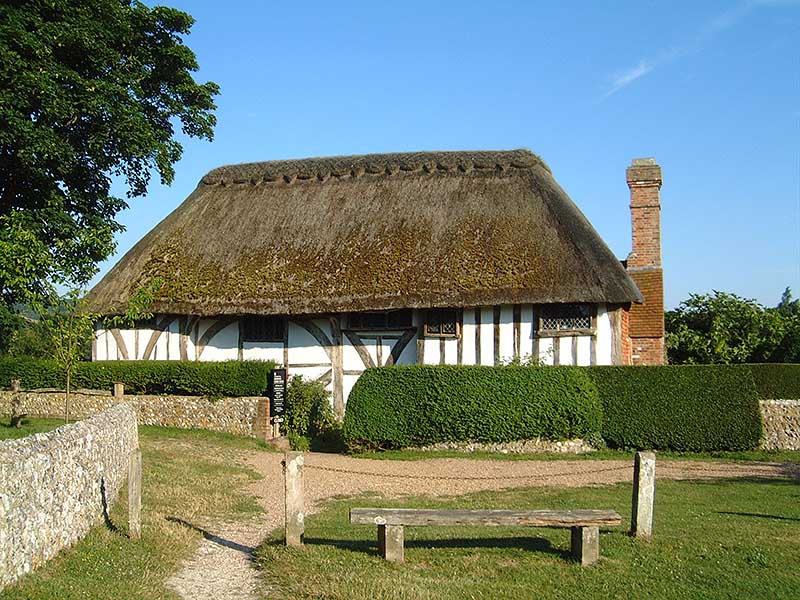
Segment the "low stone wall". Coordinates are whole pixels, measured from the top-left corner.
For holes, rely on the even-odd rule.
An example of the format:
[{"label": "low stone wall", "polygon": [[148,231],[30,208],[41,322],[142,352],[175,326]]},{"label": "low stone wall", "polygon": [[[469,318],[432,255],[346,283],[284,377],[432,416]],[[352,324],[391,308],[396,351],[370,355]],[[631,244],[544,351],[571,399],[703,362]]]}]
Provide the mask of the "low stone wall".
[{"label": "low stone wall", "polygon": [[[266,424],[268,417],[268,399],[263,397],[247,397],[211,399],[198,396],[171,396],[127,395],[116,397],[104,392],[82,390],[70,394],[69,418],[84,418],[98,413],[121,402],[129,403],[136,413],[139,424],[193,429],[197,428],[220,432],[264,438],[266,432]],[[13,413],[12,401],[18,400],[17,414],[22,413],[32,417],[64,417],[64,393],[59,391],[39,391],[0,391],[0,415],[7,417]]]},{"label": "low stone wall", "polygon": [[94,417],[44,433],[16,440],[0,442],[0,589],[17,580],[86,535],[92,526],[103,521],[123,482],[127,477],[130,455],[138,446],[138,432],[134,411],[129,405],[120,404]]},{"label": "low stone wall", "polygon": [[505,454],[524,454],[547,453],[580,454],[594,451],[593,447],[587,442],[581,439],[576,439],[560,441],[537,439],[531,440],[521,440],[501,443],[461,442],[443,442],[416,449],[423,451],[439,451],[443,450],[470,453],[475,452],[489,452]]},{"label": "low stone wall", "polygon": [[764,425],[764,440],[761,447],[767,449],[800,450],[800,400],[765,400],[760,402]]}]

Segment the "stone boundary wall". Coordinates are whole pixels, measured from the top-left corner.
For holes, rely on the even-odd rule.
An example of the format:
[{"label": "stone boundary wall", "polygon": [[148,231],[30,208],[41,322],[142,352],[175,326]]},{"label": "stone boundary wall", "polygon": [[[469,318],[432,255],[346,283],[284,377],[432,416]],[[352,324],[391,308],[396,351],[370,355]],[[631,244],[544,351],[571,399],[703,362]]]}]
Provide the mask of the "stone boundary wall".
[{"label": "stone boundary wall", "polygon": [[103,521],[123,482],[127,477],[130,455],[139,446],[136,419],[132,406],[120,404],[87,420],[64,426],[50,432],[37,434],[20,439],[0,442],[0,590],[84,537],[93,526]]},{"label": "stone boundary wall", "polygon": [[[69,418],[84,418],[98,413],[121,402],[131,405],[136,412],[138,424],[193,429],[201,429],[261,438],[270,437],[266,426],[269,410],[268,399],[264,397],[246,397],[211,399],[199,396],[126,395],[117,397],[108,392],[83,390],[70,393]],[[64,393],[60,391],[35,390],[18,392],[0,391],[0,415],[7,418],[14,410],[12,403],[16,398],[19,402],[16,412],[26,414],[30,417],[57,418],[64,416]]]},{"label": "stone boundary wall", "polygon": [[542,439],[522,440],[507,442],[484,443],[475,441],[469,442],[443,442],[417,448],[411,448],[412,450],[427,451],[449,451],[469,453],[476,452],[487,452],[505,454],[528,454],[545,453],[580,454],[593,452],[595,448],[585,440],[577,438],[572,440],[558,441],[546,440]]},{"label": "stone boundary wall", "polygon": [[786,450],[800,450],[800,400],[764,400],[760,402],[764,426],[764,440],[762,444],[763,449],[773,450],[777,449]]}]

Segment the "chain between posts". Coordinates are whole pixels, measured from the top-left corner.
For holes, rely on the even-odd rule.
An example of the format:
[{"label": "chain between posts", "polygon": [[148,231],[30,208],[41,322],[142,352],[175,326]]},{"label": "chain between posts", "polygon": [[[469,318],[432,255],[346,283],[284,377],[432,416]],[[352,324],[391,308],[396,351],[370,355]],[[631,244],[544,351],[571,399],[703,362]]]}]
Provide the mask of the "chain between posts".
[{"label": "chain between posts", "polygon": [[589,475],[599,473],[630,470],[630,466],[623,466],[589,470],[575,471],[541,475],[497,476],[472,477],[468,476],[445,476],[423,475],[408,475],[370,472],[306,464],[304,468],[346,474],[373,476],[375,477],[422,480],[480,481],[519,480],[545,480],[557,477]]}]

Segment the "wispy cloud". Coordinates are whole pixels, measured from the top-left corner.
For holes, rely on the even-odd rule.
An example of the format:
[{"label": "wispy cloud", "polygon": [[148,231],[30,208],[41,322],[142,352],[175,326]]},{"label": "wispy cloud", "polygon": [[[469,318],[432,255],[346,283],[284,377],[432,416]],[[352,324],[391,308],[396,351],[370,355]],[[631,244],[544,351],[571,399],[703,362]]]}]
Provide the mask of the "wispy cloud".
[{"label": "wispy cloud", "polygon": [[755,9],[765,6],[798,5],[798,0],[745,0],[737,5],[712,17],[686,40],[679,44],[663,49],[651,57],[640,59],[636,65],[613,75],[608,89],[603,96],[603,100],[627,86],[657,69],[685,56],[699,52],[713,40],[718,35],[736,25]]}]

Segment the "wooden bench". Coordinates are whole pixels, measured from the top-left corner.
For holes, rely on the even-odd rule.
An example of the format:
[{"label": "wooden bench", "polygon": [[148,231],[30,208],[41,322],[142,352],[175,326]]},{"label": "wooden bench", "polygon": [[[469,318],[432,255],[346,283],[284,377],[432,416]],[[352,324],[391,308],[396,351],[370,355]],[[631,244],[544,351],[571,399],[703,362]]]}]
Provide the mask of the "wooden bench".
[{"label": "wooden bench", "polygon": [[545,510],[455,510],[409,509],[353,508],[349,511],[351,524],[377,525],[379,554],[388,561],[402,562],[404,558],[404,526],[452,526],[456,525],[479,526],[522,526],[571,528],[571,549],[574,556],[584,567],[599,560],[599,526],[618,526],[621,522],[620,514],[612,510],[569,510],[565,511]]}]

